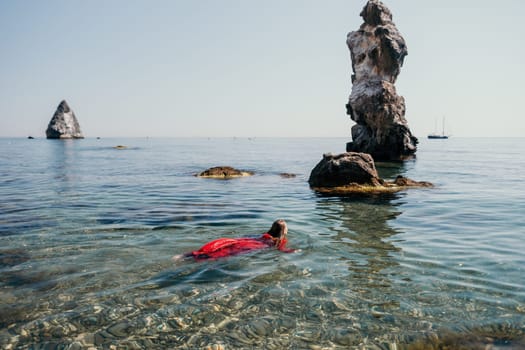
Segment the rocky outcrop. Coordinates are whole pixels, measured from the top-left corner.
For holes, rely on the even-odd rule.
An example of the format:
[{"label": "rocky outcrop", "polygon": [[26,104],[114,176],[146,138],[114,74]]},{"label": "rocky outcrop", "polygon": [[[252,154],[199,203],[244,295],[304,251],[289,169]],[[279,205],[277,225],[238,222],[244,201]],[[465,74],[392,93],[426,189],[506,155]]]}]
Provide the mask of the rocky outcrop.
[{"label": "rocky outcrop", "polygon": [[360,14],[364,21],[359,30],[350,32],[347,37],[347,44],[350,50],[353,70],[352,81],[352,90],[347,106],[347,113],[356,124],[352,128],[352,142],[347,143],[347,151],[370,153],[375,160],[402,160],[410,157],[416,152],[417,138],[412,135],[405,117],[405,102],[403,97],[398,95],[394,85],[407,52],[405,41],[392,21],[392,15],[389,9],[378,0],[369,0]]},{"label": "rocky outcrop", "polygon": [[229,166],[219,166],[217,167],[213,167],[206,170],[196,175],[196,176],[201,177],[211,178],[228,179],[242,177],[249,176],[253,175],[253,172],[239,170]]},{"label": "rocky outcrop", "polygon": [[369,154],[363,153],[348,152],[337,155],[329,154],[324,154],[322,159],[312,170],[308,182],[311,187],[331,187],[344,186],[353,183],[364,185],[378,185],[380,180],[372,158]]},{"label": "rocky outcrop", "polygon": [[48,125],[46,132],[47,139],[80,139],[84,138],[80,129],[80,127],[75,115],[65,100],[62,100],[58,107],[56,111]]},{"label": "rocky outcrop", "polygon": [[370,155],[365,153],[348,152],[337,155],[327,154],[323,155],[323,159],[312,170],[308,181],[312,189],[321,194],[326,195],[343,196],[357,194],[372,194],[391,193],[414,187],[434,187],[430,182],[419,182],[400,176],[393,181],[387,181],[380,178],[375,167],[373,159]]}]

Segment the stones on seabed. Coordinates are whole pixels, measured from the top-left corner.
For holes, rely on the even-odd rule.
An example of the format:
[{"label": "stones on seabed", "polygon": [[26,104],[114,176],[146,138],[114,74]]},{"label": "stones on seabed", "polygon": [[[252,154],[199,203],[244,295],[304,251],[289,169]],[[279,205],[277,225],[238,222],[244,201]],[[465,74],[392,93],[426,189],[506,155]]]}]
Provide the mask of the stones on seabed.
[{"label": "stones on seabed", "polygon": [[342,196],[355,194],[359,195],[389,193],[397,192],[412,187],[434,187],[430,182],[419,182],[400,176],[393,181],[388,181],[381,179],[378,175],[373,159],[368,153],[347,152],[337,155],[327,154],[323,155],[323,158],[312,170],[308,181],[311,188],[318,193],[325,195]]},{"label": "stones on seabed", "polygon": [[254,175],[254,173],[249,171],[239,170],[229,166],[216,166],[218,167],[213,167],[195,175],[195,176],[200,177],[210,178],[225,179],[229,179],[233,178],[244,177]]},{"label": "stones on seabed", "polygon": [[403,97],[398,95],[394,85],[407,52],[405,41],[392,21],[392,15],[389,9],[379,0],[369,0],[360,14],[364,22],[357,31],[350,32],[347,36],[347,45],[350,50],[353,70],[352,81],[352,91],[346,106],[347,113],[356,124],[352,128],[352,142],[347,143],[347,151],[370,153],[375,160],[402,160],[412,157],[417,149],[417,138],[412,135],[405,117],[405,102]]},{"label": "stones on seabed", "polygon": [[46,137],[49,139],[83,139],[84,137],[82,134],[78,121],[74,113],[69,106],[65,100],[61,101],[48,125],[46,132]]}]

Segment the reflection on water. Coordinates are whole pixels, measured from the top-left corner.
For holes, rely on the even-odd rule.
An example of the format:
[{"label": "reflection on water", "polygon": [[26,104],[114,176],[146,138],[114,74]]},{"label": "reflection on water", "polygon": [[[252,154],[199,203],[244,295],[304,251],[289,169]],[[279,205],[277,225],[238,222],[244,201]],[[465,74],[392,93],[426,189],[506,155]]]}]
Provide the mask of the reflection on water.
[{"label": "reflection on water", "polygon": [[390,198],[381,196],[371,198],[349,199],[350,198],[320,200],[317,204],[317,211],[334,234],[331,239],[340,255],[340,259],[347,262],[349,270],[354,281],[354,288],[359,288],[363,291],[372,290],[378,287],[385,288],[391,285],[383,271],[398,264],[396,259],[390,253],[400,251],[389,238],[397,233],[388,223],[401,213],[391,203]]}]

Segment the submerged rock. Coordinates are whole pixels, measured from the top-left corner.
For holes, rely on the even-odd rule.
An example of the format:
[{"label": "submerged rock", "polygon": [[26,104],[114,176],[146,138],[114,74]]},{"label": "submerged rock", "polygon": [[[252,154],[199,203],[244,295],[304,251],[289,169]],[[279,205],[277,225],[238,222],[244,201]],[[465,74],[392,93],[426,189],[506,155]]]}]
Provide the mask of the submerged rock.
[{"label": "submerged rock", "polygon": [[356,124],[352,128],[352,142],[347,143],[347,151],[370,153],[375,160],[400,160],[408,158],[416,152],[417,138],[412,135],[405,117],[405,102],[403,97],[398,95],[394,85],[407,52],[405,41],[392,21],[392,15],[389,9],[379,0],[369,0],[361,12],[364,22],[358,30],[348,33],[347,42],[351,55],[353,73],[352,78],[352,90],[347,106],[347,113]]},{"label": "submerged rock", "polygon": [[229,166],[220,166],[216,167],[213,167],[206,170],[196,175],[196,176],[200,177],[213,178],[227,179],[241,177],[250,176],[254,174],[253,172],[239,170]]},{"label": "submerged rock", "polygon": [[51,120],[48,125],[46,132],[46,137],[49,139],[80,139],[84,138],[80,129],[80,127],[75,115],[65,100],[63,100],[59,105]]},{"label": "submerged rock", "polygon": [[312,170],[308,181],[311,188],[318,193],[326,195],[341,196],[356,194],[371,194],[392,193],[413,187],[434,187],[430,182],[419,182],[400,176],[393,181],[388,181],[384,180],[379,177],[373,160],[370,155],[365,153],[348,152],[337,155],[327,154],[323,155],[323,158]]}]

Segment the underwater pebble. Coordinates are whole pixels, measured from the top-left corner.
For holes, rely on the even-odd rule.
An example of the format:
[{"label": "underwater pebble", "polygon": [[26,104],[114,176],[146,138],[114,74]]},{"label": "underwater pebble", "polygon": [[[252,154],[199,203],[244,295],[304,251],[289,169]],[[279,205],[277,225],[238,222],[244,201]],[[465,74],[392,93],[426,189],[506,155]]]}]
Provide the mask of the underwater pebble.
[{"label": "underwater pebble", "polygon": [[74,342],[70,344],[69,347],[66,348],[69,350],[82,350],[83,347],[81,343],[77,342]]},{"label": "underwater pebble", "polygon": [[231,317],[227,317],[217,324],[216,327],[217,329],[221,329],[233,322],[236,322],[240,320],[237,318]]},{"label": "underwater pebble", "polygon": [[67,334],[66,330],[62,327],[53,327],[53,329],[51,329],[51,333],[53,337],[58,338],[62,338]]},{"label": "underwater pebble", "polygon": [[79,342],[84,346],[94,344],[94,334],[92,333],[81,333],[83,334],[80,334],[74,339]]},{"label": "underwater pebble", "polygon": [[412,316],[417,317],[423,317],[424,315],[423,311],[421,309],[417,309],[415,308],[411,310],[409,314]]},{"label": "underwater pebble", "polygon": [[307,330],[303,331],[300,331],[295,334],[295,335],[297,338],[307,342],[318,341],[318,340],[320,337],[320,330]]},{"label": "underwater pebble", "polygon": [[323,350],[323,347],[322,346],[316,345],[311,344],[310,346],[309,344],[309,349],[314,350]]},{"label": "underwater pebble", "polygon": [[358,334],[352,333],[346,330],[338,330],[340,331],[336,332],[333,340],[337,343],[341,345],[347,346],[359,343],[361,339],[360,338]]},{"label": "underwater pebble", "polygon": [[115,324],[107,328],[107,332],[116,337],[124,337],[128,335],[129,334],[128,329],[130,328],[130,324],[127,322],[122,322]]},{"label": "underwater pebble", "polygon": [[231,307],[231,308],[235,310],[239,310],[244,307],[244,304],[240,301],[235,301]]},{"label": "underwater pebble", "polygon": [[58,300],[62,302],[65,302],[74,300],[75,297],[73,295],[65,294],[59,294],[57,297]]},{"label": "underwater pebble", "polygon": [[246,310],[247,312],[251,314],[251,313],[255,314],[259,313],[260,307],[257,305],[250,305]]},{"label": "underwater pebble", "polygon": [[251,329],[253,329],[254,333],[259,336],[263,336],[267,335],[271,333],[271,327],[272,329],[270,322],[267,321],[263,319],[259,319],[254,321],[249,325]]},{"label": "underwater pebble", "polygon": [[248,338],[247,338],[245,334],[237,331],[238,332],[233,332],[228,336],[231,338],[245,344],[250,344],[253,342]]},{"label": "underwater pebble", "polygon": [[176,328],[185,329],[189,326],[179,317],[176,317],[169,320],[168,319],[168,324],[173,327]]}]

